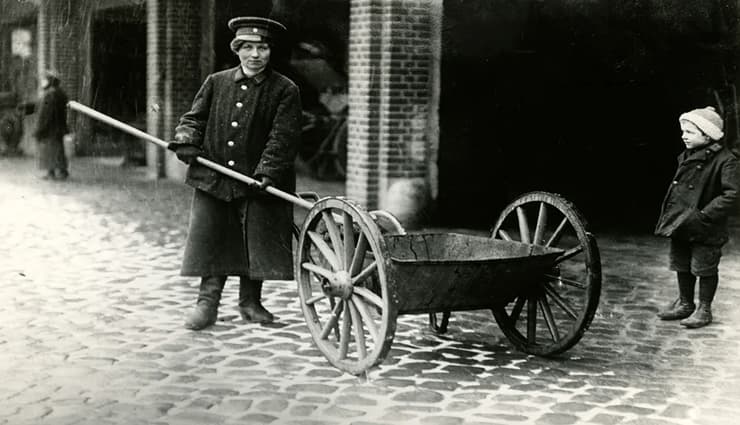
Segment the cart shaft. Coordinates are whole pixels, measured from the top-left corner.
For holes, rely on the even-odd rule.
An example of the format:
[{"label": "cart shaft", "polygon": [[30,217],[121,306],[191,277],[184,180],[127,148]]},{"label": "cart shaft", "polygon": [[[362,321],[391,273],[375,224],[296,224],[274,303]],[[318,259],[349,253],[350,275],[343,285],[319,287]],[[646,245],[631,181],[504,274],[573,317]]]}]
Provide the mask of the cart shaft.
[{"label": "cart shaft", "polygon": [[[82,113],[90,117],[117,128],[123,131],[157,145],[162,148],[168,149],[169,143],[165,141],[93,109],[75,101],[69,101],[68,106],[72,109]],[[260,182],[250,177],[242,174],[202,157],[197,157],[196,161],[201,164],[220,173],[252,186],[257,186]],[[307,209],[311,209],[314,204],[299,197],[270,186],[262,190],[264,190],[272,195],[292,203],[300,207]]]}]

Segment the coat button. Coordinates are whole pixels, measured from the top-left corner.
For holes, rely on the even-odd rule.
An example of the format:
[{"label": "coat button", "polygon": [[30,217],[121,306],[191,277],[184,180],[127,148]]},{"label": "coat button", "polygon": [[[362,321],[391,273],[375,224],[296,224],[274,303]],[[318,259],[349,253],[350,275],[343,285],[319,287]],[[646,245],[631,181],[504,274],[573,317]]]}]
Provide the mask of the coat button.
[{"label": "coat button", "polygon": [[243,103],[241,102],[237,102],[236,105],[237,108],[241,108],[243,107]]},{"label": "coat button", "polygon": [[228,141],[227,144],[228,146],[232,147],[234,146],[234,142],[232,141]]},{"label": "coat button", "polygon": [[227,163],[228,165],[233,167],[235,163],[233,160],[229,160]]},{"label": "coat button", "polygon": [[247,90],[248,86],[247,88],[247,85],[241,85],[241,89],[243,90]]},{"label": "coat button", "polygon": [[232,121],[231,124],[232,127],[238,127],[238,122],[236,121]]}]

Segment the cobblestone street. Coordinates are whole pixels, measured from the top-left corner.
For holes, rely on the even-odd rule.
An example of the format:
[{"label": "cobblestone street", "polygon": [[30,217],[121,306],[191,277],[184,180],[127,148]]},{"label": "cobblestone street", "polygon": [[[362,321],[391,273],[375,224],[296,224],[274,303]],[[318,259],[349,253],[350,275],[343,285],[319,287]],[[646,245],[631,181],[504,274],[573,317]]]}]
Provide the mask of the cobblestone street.
[{"label": "cobblestone street", "polygon": [[[182,319],[195,302],[198,279],[179,277],[179,267],[186,235],[191,189],[177,182],[147,180],[141,168],[123,168],[111,159],[71,158],[71,179],[63,183],[39,180],[32,157],[0,160],[0,424],[318,424],[399,424],[449,425],[466,424],[678,424],[736,425],[740,416],[740,233],[735,226],[720,267],[720,284],[714,310],[716,322],[704,329],[686,330],[676,322],[659,322],[654,313],[675,295],[674,275],[666,269],[667,241],[648,235],[597,234],[604,274],[602,297],[594,322],[579,343],[559,358],[541,358],[518,353],[502,334],[490,312],[453,313],[448,334],[438,336],[428,329],[427,315],[400,316],[392,350],[383,365],[358,378],[334,369],[313,344],[300,309],[294,281],[266,282],[263,301],[278,318],[275,324],[264,326],[243,322],[236,311],[237,280],[228,281],[217,325],[201,333],[185,330]],[[298,188],[331,196],[339,186],[301,179]]]}]

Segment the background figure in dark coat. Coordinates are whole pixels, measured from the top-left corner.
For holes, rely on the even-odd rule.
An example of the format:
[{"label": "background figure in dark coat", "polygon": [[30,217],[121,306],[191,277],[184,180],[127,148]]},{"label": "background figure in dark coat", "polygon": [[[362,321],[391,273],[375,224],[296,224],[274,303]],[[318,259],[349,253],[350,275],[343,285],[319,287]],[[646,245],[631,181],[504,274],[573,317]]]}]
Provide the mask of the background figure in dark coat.
[{"label": "background figure in dark coat", "polygon": [[[712,321],[711,306],[718,284],[718,267],[721,256],[721,248],[728,240],[728,217],[737,211],[738,190],[737,159],[728,149],[718,142],[723,136],[723,121],[711,106],[682,114],[679,119],[682,131],[682,137],[687,149],[678,156],[678,168],[664,199],[661,214],[655,231],[658,235],[670,237],[670,268],[677,273],[679,296],[676,300],[657,314],[663,320],[681,320],[680,324],[690,328],[707,326]],[[694,304],[695,283],[699,277],[699,307]]]},{"label": "background figure in dark coat", "polygon": [[[273,315],[262,306],[260,300],[263,280],[292,279],[292,234],[293,216],[292,205],[261,191],[270,184],[290,193],[296,189],[294,164],[300,137],[301,102],[298,88],[292,81],[269,67],[270,54],[275,33],[286,28],[270,19],[248,17],[231,19],[229,26],[236,34],[230,48],[240,57],[240,66],[209,75],[194,98],[191,110],[183,115],[175,131],[175,140],[169,145],[181,161],[190,164],[185,182],[195,188],[191,209],[189,232],[183,261],[182,275],[202,277],[196,307],[184,325],[190,329],[202,329],[215,323],[222,290],[228,276],[240,276],[239,311],[244,320],[266,323],[274,321]],[[258,187],[252,187],[204,167],[195,160],[199,155],[260,181]]]},{"label": "background figure in dark coat", "polygon": [[37,139],[39,167],[47,173],[41,178],[63,180],[68,177],[68,164],[64,148],[64,135],[68,133],[67,120],[67,96],[61,88],[58,74],[53,71],[46,71],[42,80],[43,93],[39,105],[37,126],[33,136]]}]

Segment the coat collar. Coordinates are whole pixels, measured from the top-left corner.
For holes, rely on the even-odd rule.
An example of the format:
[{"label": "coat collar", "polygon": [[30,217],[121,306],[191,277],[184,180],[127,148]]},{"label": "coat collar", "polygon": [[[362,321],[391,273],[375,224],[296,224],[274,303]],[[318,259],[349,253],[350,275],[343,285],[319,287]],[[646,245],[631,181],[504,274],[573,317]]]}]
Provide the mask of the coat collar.
[{"label": "coat collar", "polygon": [[683,162],[688,160],[695,161],[704,161],[710,158],[715,154],[722,149],[722,145],[716,142],[713,142],[708,145],[692,150],[685,150],[679,157],[679,162]]},{"label": "coat collar", "polygon": [[262,83],[268,76],[272,72],[269,66],[267,67],[261,72],[253,77],[250,78],[245,75],[242,69],[241,65],[237,65],[233,70],[233,78],[234,82],[238,83],[246,80],[250,80],[258,85]]}]

